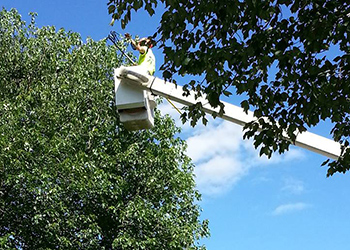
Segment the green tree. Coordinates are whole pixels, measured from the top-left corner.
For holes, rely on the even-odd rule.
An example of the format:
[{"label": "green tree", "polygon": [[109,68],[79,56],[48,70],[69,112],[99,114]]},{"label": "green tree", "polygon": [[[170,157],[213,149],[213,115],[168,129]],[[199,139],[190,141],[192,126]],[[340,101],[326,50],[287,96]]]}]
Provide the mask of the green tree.
[{"label": "green tree", "polygon": [[114,103],[113,68],[120,66],[123,61],[114,48],[107,46],[105,39],[97,42],[88,39],[84,44],[78,34],[49,26],[41,28],[35,27],[35,15],[31,13],[32,21],[27,25],[16,10],[7,11],[3,9],[0,13],[0,209],[0,249],[200,249],[198,239],[208,235],[207,222],[199,220],[200,210],[197,203],[200,196],[194,188],[193,165],[184,152],[186,143],[175,135],[180,131],[168,116],[162,117],[157,111],[154,130],[129,132],[121,127]]},{"label": "green tree", "polygon": [[[215,107],[219,105],[223,113],[223,105],[219,99],[223,95],[230,96],[232,92],[243,96],[242,106],[245,110],[252,109],[258,118],[267,117],[246,125],[244,137],[254,137],[256,147],[261,146],[261,153],[269,156],[275,151],[283,152],[288,149],[290,142],[282,139],[282,134],[285,130],[291,139],[295,140],[295,134],[316,125],[322,120],[329,120],[335,125],[330,132],[335,140],[349,147],[350,123],[349,107],[350,103],[349,71],[350,45],[350,6],[347,0],[277,0],[273,1],[251,0],[244,1],[236,0],[223,1],[219,0],[202,1],[186,0],[109,0],[108,9],[114,20],[120,20],[123,28],[131,19],[132,10],[145,9],[150,15],[154,14],[157,3],[162,3],[164,8],[160,23],[154,35],[164,52],[163,76],[168,79],[177,74],[202,75],[203,81],[192,81],[185,85],[185,90],[191,88],[205,93],[210,104]],[[346,172],[350,167],[350,149],[347,147],[342,158],[335,162],[329,163],[328,175],[338,172]],[[200,105],[196,105],[191,112],[184,113],[183,120],[192,119],[196,122],[201,116]],[[337,50],[338,55],[334,59],[326,55],[330,49]]]}]

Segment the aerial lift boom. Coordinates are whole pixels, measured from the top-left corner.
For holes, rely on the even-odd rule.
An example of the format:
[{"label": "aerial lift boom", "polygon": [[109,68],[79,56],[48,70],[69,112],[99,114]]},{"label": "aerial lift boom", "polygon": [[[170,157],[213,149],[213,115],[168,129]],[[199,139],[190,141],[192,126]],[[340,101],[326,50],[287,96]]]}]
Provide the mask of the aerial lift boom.
[{"label": "aerial lift boom", "polygon": [[[197,98],[192,90],[188,96],[184,96],[182,87],[173,83],[151,76],[144,72],[140,68],[134,67],[121,67],[114,70],[116,101],[117,108],[121,115],[121,122],[123,122],[127,129],[134,130],[138,129],[149,128],[153,126],[153,112],[154,102],[150,93],[164,97],[187,106],[201,102],[203,111],[209,114],[219,113],[219,108],[212,108],[204,96]],[[304,132],[297,135],[294,145],[304,148],[333,159],[338,159],[341,153],[341,145],[333,140],[308,132]],[[242,108],[223,101],[225,113],[219,117],[242,126],[257,119],[251,111],[245,112]],[[138,101],[134,100],[137,95],[139,96]]]}]

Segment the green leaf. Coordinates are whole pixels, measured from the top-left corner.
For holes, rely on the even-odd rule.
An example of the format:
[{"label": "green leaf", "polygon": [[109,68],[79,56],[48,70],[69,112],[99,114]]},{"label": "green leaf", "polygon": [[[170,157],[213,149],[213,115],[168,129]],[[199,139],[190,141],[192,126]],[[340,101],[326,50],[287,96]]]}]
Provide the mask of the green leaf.
[{"label": "green leaf", "polygon": [[[349,48],[348,27],[348,9],[336,1],[324,1],[307,4],[303,1],[280,0],[276,1],[248,1],[244,4],[240,1],[207,1],[204,5],[199,1],[188,1],[184,4],[177,1],[159,1],[153,0],[144,2],[145,11],[151,16],[157,11],[161,18],[154,35],[164,56],[164,62],[161,68],[164,78],[169,79],[174,76],[185,76],[202,79],[190,85],[206,94],[207,101],[216,108],[222,103],[219,99],[220,95],[231,96],[231,93],[223,91],[224,86],[234,90],[246,101],[240,104],[247,111],[250,105],[258,116],[268,116],[272,123],[280,120],[283,127],[290,127],[289,134],[292,140],[296,137],[291,131],[303,130],[308,126],[316,126],[323,120],[330,119],[338,128],[331,133],[337,140],[349,138],[350,125],[348,119],[350,114],[348,96],[350,97],[348,61]],[[262,144],[275,151],[284,152],[284,144],[279,143],[281,132],[272,125],[266,125],[270,130]],[[123,28],[131,18],[130,14],[127,19],[122,19],[130,10],[139,8],[140,0],[119,2],[117,21],[121,18]],[[350,165],[350,151],[336,167],[329,166],[334,171],[344,172]],[[203,115],[199,109],[193,109],[183,120],[188,120],[194,125]],[[165,9],[156,9],[158,1],[165,5]],[[333,20],[344,20],[335,24]],[[333,60],[332,53],[337,55]],[[219,115],[224,113],[222,108]],[[115,0],[108,4],[115,4]]]},{"label": "green leaf", "polygon": [[241,102],[241,106],[244,110],[246,113],[249,109],[249,102],[246,100],[245,100]]},{"label": "green leaf", "polygon": [[113,3],[112,5],[109,5],[108,8],[108,12],[109,14],[113,14],[115,11],[116,7]]},{"label": "green leaf", "polygon": [[[35,20],[27,26],[16,10],[7,11],[3,9],[0,13],[0,77],[0,154],[1,196],[0,249],[111,249],[115,247],[120,249],[194,249],[200,246],[195,240],[209,235],[207,223],[200,218],[199,195],[195,188],[193,165],[185,153],[186,143],[178,137],[179,130],[169,116],[163,116],[155,109],[155,125],[153,129],[134,132],[126,131],[120,122],[119,115],[114,105],[113,82],[113,69],[122,65],[123,57],[116,54],[115,48],[107,45],[105,40],[83,42],[79,34],[61,29],[57,31],[51,26],[36,27]],[[128,46],[121,41],[120,47]]]},{"label": "green leaf", "polygon": [[226,91],[223,91],[223,93],[224,95],[229,97],[230,95],[231,97],[232,93],[228,91],[224,90]]}]

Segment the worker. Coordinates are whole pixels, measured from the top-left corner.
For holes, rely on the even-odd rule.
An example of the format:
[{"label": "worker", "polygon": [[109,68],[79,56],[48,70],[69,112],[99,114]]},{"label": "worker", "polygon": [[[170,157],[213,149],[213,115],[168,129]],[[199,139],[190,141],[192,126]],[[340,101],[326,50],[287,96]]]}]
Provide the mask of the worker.
[{"label": "worker", "polygon": [[[143,73],[151,75],[153,75],[155,71],[155,57],[152,51],[152,48],[154,43],[152,37],[143,38],[137,41],[136,41],[130,37],[132,36],[128,33],[126,33],[125,36],[131,43],[133,49],[139,51],[139,56],[137,64],[129,68],[137,69],[137,71]],[[151,112],[154,112],[154,108],[156,107],[156,102],[154,98],[154,95],[150,93],[152,92],[146,91],[150,106],[151,110]]]},{"label": "worker", "polygon": [[143,38],[137,41],[136,41],[130,37],[132,36],[128,33],[127,34],[126,32],[125,37],[130,40],[132,47],[134,50],[138,50],[140,54],[139,56],[137,65],[141,68],[145,70],[149,75],[153,75],[155,71],[155,57],[152,51],[153,43],[152,37]]}]

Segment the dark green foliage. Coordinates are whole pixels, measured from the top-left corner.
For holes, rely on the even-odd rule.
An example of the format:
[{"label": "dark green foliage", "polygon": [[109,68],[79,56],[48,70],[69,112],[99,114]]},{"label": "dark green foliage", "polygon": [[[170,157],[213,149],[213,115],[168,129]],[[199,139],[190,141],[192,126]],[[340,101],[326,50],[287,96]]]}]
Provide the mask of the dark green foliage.
[{"label": "dark green foliage", "polygon": [[193,165],[184,153],[186,144],[175,135],[180,131],[169,117],[161,117],[157,111],[156,125],[153,130],[134,133],[127,132],[120,126],[114,104],[113,67],[118,67],[122,62],[114,48],[107,46],[105,40],[95,42],[90,39],[84,44],[78,34],[51,27],[35,28],[34,15],[28,27],[15,10],[1,10],[0,15],[0,201],[0,249],[198,249],[198,239],[207,235],[207,223],[199,220],[199,207],[195,204],[200,195],[194,190]]},{"label": "dark green foliage", "polygon": [[[336,0],[301,0],[295,1],[287,0],[267,1],[257,0],[242,1],[236,0],[224,1],[218,0],[204,1],[182,0],[161,0],[165,7],[159,27],[154,35],[159,40],[158,45],[164,51],[164,63],[161,68],[164,72],[164,77],[169,79],[174,74],[202,75],[205,80],[185,86],[206,93],[210,105],[223,107],[218,99],[223,95],[229,95],[228,88],[237,94],[247,96],[242,103],[242,108],[254,110],[257,117],[267,117],[260,125],[262,130],[257,130],[256,123],[250,123],[245,128],[245,137],[254,137],[256,147],[262,146],[261,153],[270,156],[273,151],[285,152],[291,142],[282,139],[282,134],[285,130],[293,141],[296,134],[316,125],[322,120],[330,120],[335,126],[330,132],[335,140],[347,145],[349,141],[350,129],[350,89],[349,85],[350,31],[350,6],[348,1]],[[114,19],[121,19],[123,28],[130,19],[130,10],[136,10],[145,6],[148,13],[153,14],[149,9],[157,7],[157,1],[141,0],[110,0],[108,5],[117,7],[111,12]],[[329,164],[329,176],[336,172],[346,172],[350,166],[350,152],[348,148],[341,160]],[[198,112],[192,111],[187,118],[192,119],[195,124],[198,119]],[[334,59],[326,55],[331,49],[338,54]]]}]

